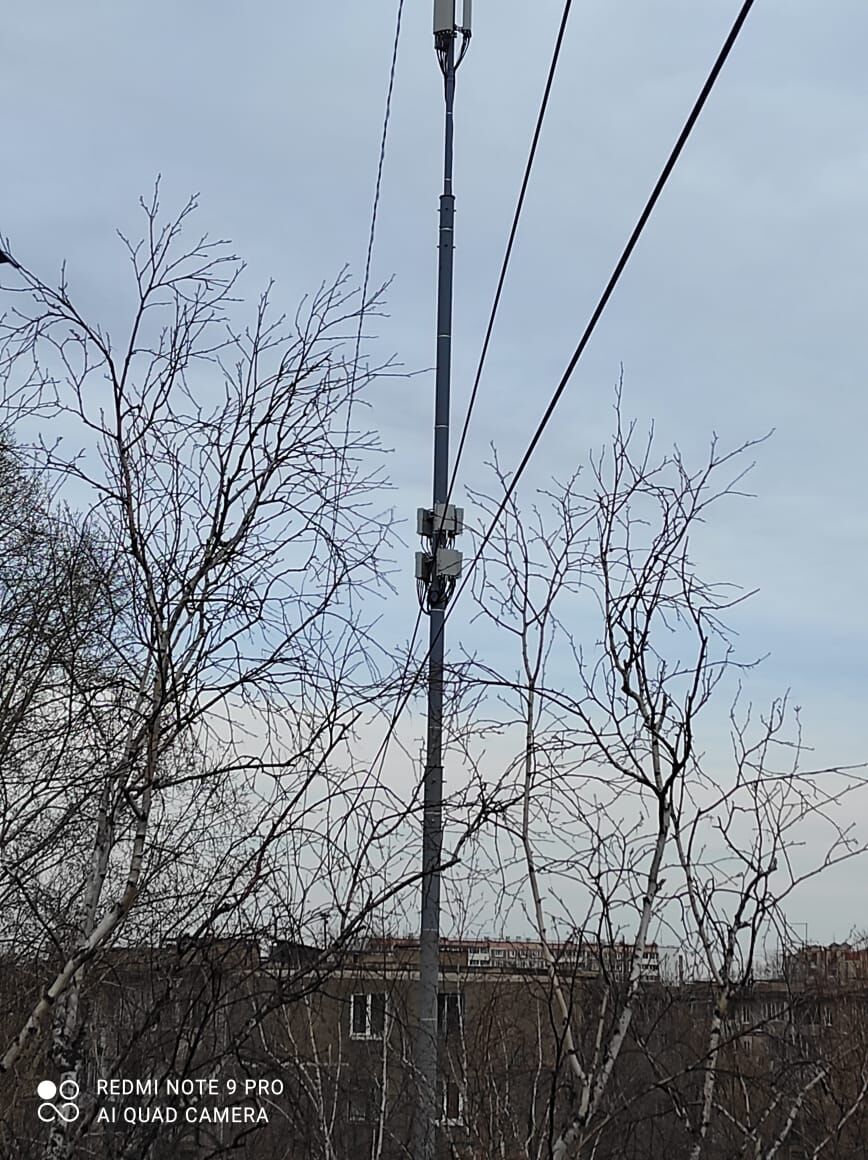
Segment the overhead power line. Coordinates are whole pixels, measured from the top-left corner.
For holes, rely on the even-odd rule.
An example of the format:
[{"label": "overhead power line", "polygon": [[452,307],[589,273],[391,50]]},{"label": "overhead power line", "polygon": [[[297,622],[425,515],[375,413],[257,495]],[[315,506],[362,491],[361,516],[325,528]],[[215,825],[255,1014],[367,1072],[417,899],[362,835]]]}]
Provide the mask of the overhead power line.
[{"label": "overhead power line", "polygon": [[[735,43],[755,0],[745,0],[657,180],[634,228],[620,256],[566,368],[510,481],[502,500],[471,564],[471,568],[477,563],[499,520],[514,493],[596,327],[674,169],[708,98]],[[466,577],[456,594],[456,598],[466,585]]]},{"label": "overhead power line", "polygon": [[486,329],[460,437],[450,480],[449,491],[450,499],[454,487],[479,389],[480,383],[511,258],[516,235],[533,167],[568,21],[573,0],[566,0],[540,105],[522,182],[514,213],[490,314]]},{"label": "overhead power line", "polygon": [[375,186],[363,279],[361,307],[355,345],[355,354],[353,366],[353,375],[355,379],[356,368],[361,342],[365,308],[370,280],[370,276],[386,153],[394,87],[401,34],[404,0],[399,0],[398,4],[383,123],[381,137]]},{"label": "overhead power line", "polygon": [[[399,52],[404,0],[398,0],[384,114],[379,149],[375,186],[368,235],[360,304],[350,375],[346,421],[344,425],[344,449],[349,441],[358,374],[360,351],[366,311],[384,168],[385,162],[397,64]],[[339,460],[335,493],[335,507],[332,534],[336,540],[340,501],[344,491],[346,460],[345,453]],[[335,560],[335,579],[337,575],[338,564]]]},{"label": "overhead power line", "polygon": [[[345,445],[349,440],[351,418],[369,286],[385,163],[398,58],[401,40],[402,20],[405,0],[398,0],[377,168],[368,237],[359,311],[351,373],[350,391],[345,429]],[[403,711],[419,679],[419,672],[413,675],[408,687],[406,683],[410,673],[410,659],[414,652],[423,614],[420,607],[408,651],[408,659],[398,677],[399,694],[384,738],[372,762],[372,767],[379,765],[377,777],[381,776],[389,745],[400,715]],[[343,490],[345,462],[342,458],[339,466],[336,499],[338,503]],[[335,531],[338,517],[336,502]]]}]

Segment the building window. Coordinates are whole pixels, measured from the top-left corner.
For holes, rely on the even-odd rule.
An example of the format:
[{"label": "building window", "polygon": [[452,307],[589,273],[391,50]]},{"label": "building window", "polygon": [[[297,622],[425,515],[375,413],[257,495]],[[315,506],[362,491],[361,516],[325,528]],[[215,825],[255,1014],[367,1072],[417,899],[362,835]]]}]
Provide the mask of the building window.
[{"label": "building window", "polygon": [[379,1039],[383,1038],[385,1023],[386,997],[385,993],[352,994],[350,1012],[350,1029],[352,1038]]},{"label": "building window", "polygon": [[463,993],[455,991],[438,993],[438,1031],[440,1035],[445,1036],[459,1035],[463,1024],[464,1002]]},{"label": "building window", "polygon": [[376,1076],[363,1086],[350,1089],[348,1101],[348,1120],[353,1123],[367,1123],[376,1122],[380,1115],[382,1102],[380,1078]]},{"label": "building window", "polygon": [[367,1095],[365,1093],[355,1092],[349,1096],[348,1120],[352,1123],[367,1123],[371,1117],[369,1112]]},{"label": "building window", "polygon": [[758,1022],[763,1024],[774,1023],[790,1022],[790,1011],[787,1002],[769,1000],[765,1000],[758,1003]]},{"label": "building window", "polygon": [[441,1123],[447,1125],[462,1125],[464,1121],[464,1094],[460,1085],[452,1079],[446,1079],[441,1085]]}]

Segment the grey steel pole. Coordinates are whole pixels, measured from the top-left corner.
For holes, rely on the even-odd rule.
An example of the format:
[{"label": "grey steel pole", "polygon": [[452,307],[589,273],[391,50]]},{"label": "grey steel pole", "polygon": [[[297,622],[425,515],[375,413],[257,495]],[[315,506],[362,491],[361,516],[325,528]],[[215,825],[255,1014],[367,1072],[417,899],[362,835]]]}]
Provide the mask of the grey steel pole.
[{"label": "grey steel pole", "polygon": [[417,1106],[414,1124],[414,1160],[435,1160],[439,1098],[438,1019],[440,911],[440,868],[443,832],[442,813],[443,787],[442,739],[444,690],[445,612],[455,576],[441,566],[461,525],[447,506],[449,486],[449,429],[450,407],[454,229],[454,198],[452,190],[453,146],[453,113],[456,67],[454,18],[448,30],[438,31],[435,8],[435,43],[444,77],[445,107],[443,188],[439,204],[438,281],[437,303],[433,486],[433,509],[426,513],[430,547],[426,577],[425,600],[429,614],[429,643],[426,759],[424,781],[421,906],[416,1036]]}]

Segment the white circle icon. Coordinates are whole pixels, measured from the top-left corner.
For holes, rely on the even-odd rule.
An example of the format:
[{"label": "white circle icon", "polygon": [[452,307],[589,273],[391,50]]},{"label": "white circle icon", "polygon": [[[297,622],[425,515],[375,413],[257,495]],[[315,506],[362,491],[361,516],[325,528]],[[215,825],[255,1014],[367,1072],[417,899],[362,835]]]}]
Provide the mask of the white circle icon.
[{"label": "white circle icon", "polygon": [[[79,1084],[73,1080],[64,1080],[57,1084],[49,1080],[39,1081],[37,1088],[37,1095],[42,1100],[37,1109],[37,1116],[44,1123],[61,1121],[65,1123],[71,1123],[77,1120],[80,1114],[80,1110],[76,1103],[80,1090]],[[52,1102],[58,1095],[63,1102],[58,1105]]]}]

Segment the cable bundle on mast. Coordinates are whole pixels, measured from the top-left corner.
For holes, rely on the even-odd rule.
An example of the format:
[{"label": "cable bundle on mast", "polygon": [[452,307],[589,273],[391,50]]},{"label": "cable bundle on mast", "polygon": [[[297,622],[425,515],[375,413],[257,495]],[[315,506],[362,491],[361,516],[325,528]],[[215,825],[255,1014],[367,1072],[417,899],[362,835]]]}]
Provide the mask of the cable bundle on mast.
[{"label": "cable bundle on mast", "polygon": [[462,12],[462,24],[457,26],[455,16],[456,0],[435,0],[434,11],[434,24],[435,50],[441,70],[445,77],[449,70],[448,52],[457,34],[461,33],[462,43],[457,57],[452,64],[453,70],[457,70],[467,52],[471,36],[472,0],[464,0]]}]

